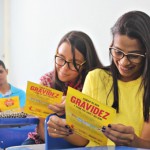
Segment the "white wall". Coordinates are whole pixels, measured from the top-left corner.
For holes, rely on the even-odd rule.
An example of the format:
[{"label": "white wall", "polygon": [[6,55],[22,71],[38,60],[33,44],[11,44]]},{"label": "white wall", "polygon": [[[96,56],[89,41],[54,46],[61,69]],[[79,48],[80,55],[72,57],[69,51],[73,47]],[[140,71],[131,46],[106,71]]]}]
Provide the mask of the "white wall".
[{"label": "white wall", "polygon": [[4,60],[3,59],[3,2],[4,1],[0,0],[0,59]]},{"label": "white wall", "polygon": [[27,80],[38,82],[40,77],[45,73],[53,69],[54,64],[53,59],[57,45],[61,37],[66,33],[71,30],[81,30],[87,33],[93,40],[97,49],[99,56],[105,66],[109,64],[108,49],[110,42],[111,38],[110,29],[118,18],[120,16],[124,13],[130,10],[140,10],[144,11],[150,15],[150,0],[9,0],[10,12],[10,41],[9,45],[10,49],[9,54],[9,70],[9,81],[13,84],[21,88],[26,89]]}]

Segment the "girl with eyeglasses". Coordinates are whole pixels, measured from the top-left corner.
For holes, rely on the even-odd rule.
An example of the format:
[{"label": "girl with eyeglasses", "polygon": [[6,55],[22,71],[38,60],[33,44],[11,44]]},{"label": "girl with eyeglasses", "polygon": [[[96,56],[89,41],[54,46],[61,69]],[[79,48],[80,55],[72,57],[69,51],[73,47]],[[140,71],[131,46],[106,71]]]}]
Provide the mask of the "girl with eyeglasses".
[{"label": "girl with eyeglasses", "polygon": [[[102,67],[102,65],[99,59],[93,43],[91,39],[86,33],[79,31],[72,31],[64,35],[64,36],[60,41],[57,48],[55,58],[55,63],[54,70],[45,74],[45,75],[40,78],[41,84],[45,86],[54,88],[63,92],[65,96],[67,91],[68,86],[72,87],[80,91],[82,91],[83,84],[86,76],[89,71],[95,68]],[[35,132],[31,133],[28,134],[28,138],[27,139],[22,145],[33,144],[37,144],[44,143],[44,123],[45,119],[41,118],[38,127]],[[65,97],[64,96],[62,99],[62,103],[60,104],[53,105],[49,105],[49,109],[53,110],[55,112],[59,115],[63,115],[65,112],[65,100],[64,102]]]},{"label": "girl with eyeglasses", "polygon": [[[121,16],[114,25],[111,30],[112,34],[112,42],[109,49],[110,54],[111,58],[111,66],[100,69],[96,69],[89,72],[86,78],[82,92],[88,95],[104,104],[112,107],[117,110],[117,114],[112,124],[108,124],[108,126],[103,126],[102,131],[104,135],[108,138],[107,145],[117,145],[133,147],[144,148],[150,148],[150,17],[146,13],[139,11],[130,11]],[[62,137],[73,144],[80,146],[101,146],[91,141],[72,133],[74,132],[69,133],[67,128],[65,128],[66,124],[65,120],[61,119],[56,116],[52,116],[48,122],[48,131],[50,136],[55,137]],[[56,132],[53,130],[56,129]]]}]

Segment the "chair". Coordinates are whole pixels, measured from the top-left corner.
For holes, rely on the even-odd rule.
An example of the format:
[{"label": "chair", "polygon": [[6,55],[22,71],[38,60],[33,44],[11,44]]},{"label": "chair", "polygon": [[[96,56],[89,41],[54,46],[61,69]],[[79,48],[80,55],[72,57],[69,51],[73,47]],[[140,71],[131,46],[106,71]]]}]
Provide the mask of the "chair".
[{"label": "chair", "polygon": [[1,118],[0,121],[0,148],[4,149],[11,146],[16,146],[21,145],[23,141],[27,138],[28,133],[34,131],[36,126],[37,126],[38,122],[38,119],[36,118]]},{"label": "chair", "polygon": [[[47,123],[49,119],[52,115],[56,115],[57,114],[52,114],[48,116],[45,120],[45,150],[58,149],[64,149],[71,148],[75,148],[80,147],[75,145],[74,145],[68,142],[62,138],[54,138],[50,136],[49,135],[47,129]],[[65,118],[65,115],[64,115],[62,116],[61,117],[61,118]]]}]

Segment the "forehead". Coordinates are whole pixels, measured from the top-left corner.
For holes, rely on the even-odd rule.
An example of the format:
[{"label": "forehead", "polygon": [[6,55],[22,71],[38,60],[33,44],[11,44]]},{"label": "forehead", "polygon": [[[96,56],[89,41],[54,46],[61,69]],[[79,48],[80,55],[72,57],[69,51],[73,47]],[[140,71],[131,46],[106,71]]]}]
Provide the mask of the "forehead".
[{"label": "forehead", "polygon": [[0,65],[0,73],[5,73],[3,72],[7,73],[7,69],[4,69],[2,65]]},{"label": "forehead", "polygon": [[[72,50],[71,49],[71,45],[67,42],[63,42],[58,48],[57,52],[58,54],[63,56],[64,57],[68,60],[72,60],[73,58]],[[84,60],[84,56],[83,55],[79,50],[75,48],[75,59],[80,61]]]},{"label": "forehead", "polygon": [[113,46],[125,52],[125,53],[136,52],[136,51],[138,52],[142,51],[140,52],[144,51],[142,50],[142,46],[139,40],[137,39],[131,38],[125,35],[115,35],[113,43]]},{"label": "forehead", "polygon": [[0,70],[5,70],[1,64],[0,66]]}]

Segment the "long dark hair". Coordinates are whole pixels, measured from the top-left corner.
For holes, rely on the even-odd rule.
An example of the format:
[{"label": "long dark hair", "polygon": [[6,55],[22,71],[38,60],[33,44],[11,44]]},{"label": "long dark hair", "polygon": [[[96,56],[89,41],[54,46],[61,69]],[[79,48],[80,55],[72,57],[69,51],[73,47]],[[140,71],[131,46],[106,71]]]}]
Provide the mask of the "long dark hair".
[{"label": "long dark hair", "polygon": [[[126,35],[131,38],[138,39],[142,46],[146,54],[146,58],[145,58],[143,66],[143,70],[141,72],[142,78],[142,82],[139,90],[143,87],[144,87],[143,104],[143,110],[144,120],[147,121],[148,121],[149,117],[150,99],[150,18],[146,13],[139,11],[131,11],[127,13],[126,13],[118,19],[114,26],[111,29],[111,30],[113,38],[114,39],[115,34]],[[117,80],[119,77],[119,72],[113,61],[113,59],[110,68],[112,74],[113,80],[113,84],[114,100],[113,107],[117,109],[118,112],[119,110],[119,104],[118,87]]]},{"label": "long dark hair", "polygon": [[[71,45],[71,47],[73,58],[73,62],[76,68],[75,53],[75,49],[78,49],[80,53],[84,56],[84,58],[86,61],[85,65],[84,63],[84,68],[80,74],[76,82],[77,82],[80,76],[82,76],[82,83],[83,85],[86,76],[89,71],[95,68],[102,67],[102,64],[99,59],[93,43],[91,39],[86,33],[79,31],[72,31],[63,36],[59,43],[57,49],[58,50],[59,47],[62,43],[67,42]],[[61,82],[58,78],[57,73],[55,68],[55,75],[54,84],[54,88],[60,90],[64,92],[66,92],[65,89],[66,91],[65,83]],[[79,72],[79,71],[77,68],[76,70]],[[57,53],[57,51],[55,52]]]}]

